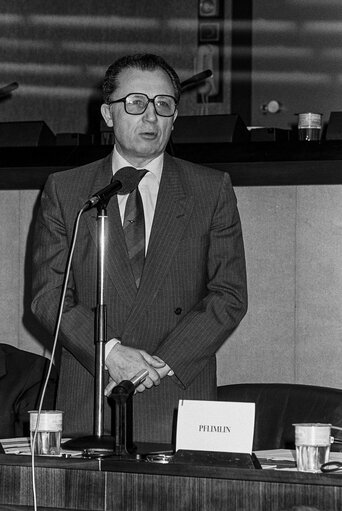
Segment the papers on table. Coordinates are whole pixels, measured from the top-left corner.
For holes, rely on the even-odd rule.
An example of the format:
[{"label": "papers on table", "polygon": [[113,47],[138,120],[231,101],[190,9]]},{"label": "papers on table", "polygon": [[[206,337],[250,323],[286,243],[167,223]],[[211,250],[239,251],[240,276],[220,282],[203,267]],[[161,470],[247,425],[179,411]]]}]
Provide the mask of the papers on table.
[{"label": "papers on table", "polygon": [[[5,453],[5,454],[26,455],[31,455],[30,440],[28,437],[17,437],[19,438],[14,438],[0,439],[1,444]],[[82,455],[82,451],[73,451],[61,449],[61,454],[53,457],[79,457]],[[65,438],[67,439],[62,439],[62,443],[71,439]]]},{"label": "papers on table", "polygon": [[5,454],[29,454],[31,453],[30,446],[30,439],[26,437],[22,437],[20,438],[14,438],[0,439],[1,444],[5,452]]},{"label": "papers on table", "polygon": [[[280,449],[275,450],[271,450],[257,451],[255,453],[263,469],[288,470],[297,471],[296,464],[296,454],[294,450]],[[329,461],[337,461],[342,462],[342,452],[330,452]],[[341,473],[342,475],[342,470],[334,473]]]}]

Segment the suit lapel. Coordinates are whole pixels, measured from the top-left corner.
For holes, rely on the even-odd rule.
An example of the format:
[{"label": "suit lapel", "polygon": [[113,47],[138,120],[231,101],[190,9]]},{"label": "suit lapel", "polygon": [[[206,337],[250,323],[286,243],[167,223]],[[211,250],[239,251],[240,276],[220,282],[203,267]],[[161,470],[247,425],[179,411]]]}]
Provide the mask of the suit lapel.
[{"label": "suit lapel", "polygon": [[[113,283],[118,293],[127,303],[132,304],[136,296],[136,288],[129,261],[127,255],[125,242],[117,199],[115,195],[109,202],[107,209],[108,221],[107,219],[108,231],[106,257],[106,273]],[[112,156],[111,154],[101,162],[94,170],[94,181],[87,197],[82,197],[80,200],[82,206],[89,197],[109,184],[112,177],[112,173],[111,160]],[[87,225],[96,247],[97,247],[97,209],[94,208],[84,213]]]},{"label": "suit lapel", "polygon": [[172,158],[165,154],[164,166],[149,244],[144,270],[135,305],[127,322],[132,326],[138,321],[139,313],[146,310],[152,304],[173,260],[173,256],[177,249],[179,242],[188,223],[193,206],[193,198],[185,193],[182,183],[181,170]]},{"label": "suit lapel", "polygon": [[0,378],[1,378],[7,374],[6,359],[6,354],[4,350],[0,344]]}]

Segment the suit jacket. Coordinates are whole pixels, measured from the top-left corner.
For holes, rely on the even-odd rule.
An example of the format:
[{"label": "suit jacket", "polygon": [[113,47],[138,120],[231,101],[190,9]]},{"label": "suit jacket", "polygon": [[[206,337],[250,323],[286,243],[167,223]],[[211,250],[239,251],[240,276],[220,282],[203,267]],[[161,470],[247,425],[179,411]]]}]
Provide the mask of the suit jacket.
[{"label": "suit jacket", "polygon": [[[47,372],[49,362],[46,358],[33,353],[27,352],[10,345],[0,344],[0,438],[17,437],[29,435],[29,415],[27,411],[37,409]],[[46,390],[43,406],[44,404],[44,409],[54,409],[55,401],[55,395],[57,384],[57,376],[54,366]]]},{"label": "suit jacket", "polygon": [[[116,196],[112,198],[107,208],[109,223],[105,297],[108,339],[118,337],[124,344],[143,349],[162,358],[175,371],[175,376],[163,378],[161,385],[134,396],[134,440],[171,442],[173,418],[179,399],[216,399],[216,352],[239,323],[246,312],[247,301],[245,261],[240,221],[235,197],[228,174],[180,160],[165,154],[164,165],[142,280],[137,293],[127,254]],[[60,380],[60,406],[65,411],[64,420],[69,433],[92,433],[94,354],[94,309],[96,305],[97,234],[96,227],[97,212],[92,208],[81,217],[59,337],[68,353],[64,352]],[[110,155],[103,159],[75,169],[50,175],[43,192],[36,228],[34,256],[35,269],[32,310],[52,333],[56,318],[66,260],[78,211],[90,196],[108,184],[112,176]]]}]

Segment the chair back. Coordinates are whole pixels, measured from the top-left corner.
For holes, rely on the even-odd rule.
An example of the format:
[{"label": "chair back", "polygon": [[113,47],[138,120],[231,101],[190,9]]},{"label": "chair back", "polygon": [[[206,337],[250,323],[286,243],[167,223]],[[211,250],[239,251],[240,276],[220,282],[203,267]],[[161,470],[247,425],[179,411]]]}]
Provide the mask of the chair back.
[{"label": "chair back", "polygon": [[[342,427],[342,389],[297,384],[275,383],[245,383],[220,386],[218,388],[218,400],[238,402],[254,402],[256,406],[255,425],[253,450],[282,449],[294,449],[294,423],[329,423],[335,426]],[[342,432],[332,430],[332,436],[342,438]],[[341,450],[341,444],[332,444],[332,450]]]}]

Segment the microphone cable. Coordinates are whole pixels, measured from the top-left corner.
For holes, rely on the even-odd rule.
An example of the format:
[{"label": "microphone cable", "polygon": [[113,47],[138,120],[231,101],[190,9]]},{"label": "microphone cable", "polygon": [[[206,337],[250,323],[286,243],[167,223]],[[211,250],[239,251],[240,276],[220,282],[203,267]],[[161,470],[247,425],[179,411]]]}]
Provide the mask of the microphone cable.
[{"label": "microphone cable", "polygon": [[[71,246],[69,250],[65,273],[62,291],[58,311],[55,329],[50,361],[39,403],[36,423],[31,445],[31,458],[32,480],[33,499],[34,511],[37,511],[37,501],[35,475],[35,449],[37,438],[40,417],[46,390],[51,373],[54,358],[57,345],[65,298],[69,278],[72,259],[76,243],[76,240],[79,227],[80,218],[84,211],[88,208],[87,202],[78,213],[75,221]],[[30,437],[32,435],[30,431]]]}]

